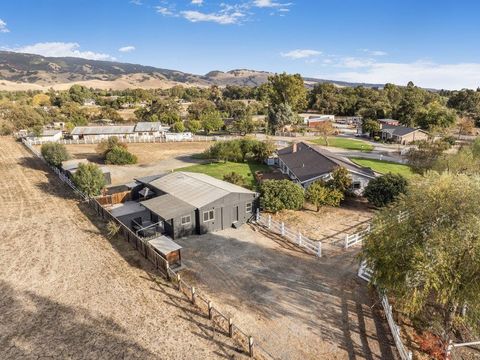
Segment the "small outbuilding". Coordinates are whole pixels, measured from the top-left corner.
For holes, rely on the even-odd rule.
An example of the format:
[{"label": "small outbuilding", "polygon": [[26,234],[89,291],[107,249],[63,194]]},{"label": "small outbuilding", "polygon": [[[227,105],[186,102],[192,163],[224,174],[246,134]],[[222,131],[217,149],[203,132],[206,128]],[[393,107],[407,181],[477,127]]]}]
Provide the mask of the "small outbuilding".
[{"label": "small outbuilding", "polygon": [[141,184],[154,192],[155,196],[145,201],[139,202],[152,212],[152,222],[163,222],[165,231],[173,239],[194,234],[202,234],[232,227],[237,227],[248,221],[253,215],[258,205],[258,194],[242,187],[203,174],[187,172],[173,172],[149,181],[137,179]]},{"label": "small outbuilding", "polygon": [[381,132],[381,136],[382,140],[392,141],[399,144],[406,145],[412,143],[416,141],[426,140],[429,138],[429,134],[425,131],[421,129],[402,126],[388,125],[382,125]]}]

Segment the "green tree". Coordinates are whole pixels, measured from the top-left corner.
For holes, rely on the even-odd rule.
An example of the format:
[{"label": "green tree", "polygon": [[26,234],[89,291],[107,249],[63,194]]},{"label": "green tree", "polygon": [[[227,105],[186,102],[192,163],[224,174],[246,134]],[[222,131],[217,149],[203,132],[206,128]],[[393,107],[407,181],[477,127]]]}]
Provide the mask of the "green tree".
[{"label": "green tree", "polygon": [[407,190],[408,182],[406,178],[399,174],[389,173],[371,180],[370,181],[364,191],[363,196],[372,204],[377,207],[382,207],[391,203],[397,199],[400,194],[405,194]]},{"label": "green tree", "polygon": [[199,132],[202,127],[202,123],[198,120],[190,120],[186,122],[186,129],[192,133],[195,134]]},{"label": "green tree", "polygon": [[211,101],[205,99],[201,99],[196,101],[189,105],[187,110],[189,114],[189,119],[200,120],[202,120],[202,116],[214,113],[216,112],[216,104]]},{"label": "green tree", "polygon": [[70,156],[65,146],[65,145],[58,143],[48,142],[41,145],[41,153],[46,162],[52,165],[57,167],[61,167],[63,161],[70,159]]},{"label": "green tree", "polygon": [[120,142],[119,138],[115,136],[113,136],[103,140],[97,145],[97,152],[102,155],[103,158],[105,158],[109,151],[110,152],[113,148],[118,147],[122,147],[127,150],[127,144]]},{"label": "green tree", "polygon": [[306,188],[305,195],[305,199],[310,203],[316,206],[317,213],[319,211],[321,206],[330,206],[337,207],[344,198],[344,194],[340,191],[329,187],[322,181],[316,181]]},{"label": "green tree", "polygon": [[410,149],[406,155],[407,161],[413,172],[420,174],[423,174],[432,168],[443,153],[448,147],[447,143],[439,141],[435,142],[426,141],[422,141],[417,143],[417,147]]},{"label": "green tree", "polygon": [[295,124],[299,122],[298,116],[293,112],[291,107],[287,104],[281,104],[277,105],[269,106],[268,119],[268,129],[269,133],[273,134],[277,131],[282,130],[285,126]]},{"label": "green tree", "polygon": [[81,163],[78,168],[76,172],[72,175],[72,180],[79,190],[88,196],[95,196],[99,195],[106,184],[106,180],[102,171],[98,165],[91,163],[87,163],[85,164]]},{"label": "green tree", "polygon": [[291,75],[284,73],[278,74],[268,77],[268,90],[269,104],[272,106],[285,105],[289,105],[292,111],[296,112],[305,109],[307,105],[307,97],[306,99],[307,91],[303,79],[300,74]]},{"label": "green tree", "polygon": [[347,169],[344,167],[339,166],[332,171],[331,175],[331,179],[327,181],[327,185],[331,188],[339,191],[343,194],[350,194],[352,187],[352,179]]},{"label": "green tree", "polygon": [[185,131],[185,126],[183,122],[181,121],[177,121],[179,122],[175,122],[171,127],[171,130],[176,133],[181,133]]},{"label": "green tree", "polygon": [[220,113],[217,111],[213,111],[211,112],[205,113],[200,116],[200,121],[205,132],[208,134],[211,132],[220,130],[224,125],[224,123]]},{"label": "green tree", "polygon": [[456,123],[457,117],[455,111],[451,110],[437,102],[432,102],[422,109],[417,112],[415,121],[417,125],[424,129],[429,130],[437,127],[442,128],[447,128],[451,126]]},{"label": "green tree", "polygon": [[[424,326],[440,328],[437,335],[443,336],[446,344],[457,320],[475,323],[480,311],[480,249],[480,203],[477,198],[480,191],[480,178],[463,175],[443,174],[432,173],[420,178],[409,187],[407,195],[400,198],[395,205],[379,211],[373,221],[373,230],[364,243],[363,255],[373,272],[373,282],[395,300],[395,308],[411,317],[421,317]],[[395,214],[406,209],[410,215],[403,222],[398,222]],[[455,315],[464,304],[468,305],[467,317],[461,319]]]},{"label": "green tree", "polygon": [[303,206],[304,198],[304,192],[301,186],[288,180],[267,180],[262,183],[260,187],[261,201],[265,210],[275,213],[285,209],[298,210]]},{"label": "green tree", "polygon": [[367,133],[371,136],[376,133],[380,131],[381,129],[380,123],[376,120],[368,119],[363,119],[362,122],[362,129],[363,133]]},{"label": "green tree", "polygon": [[118,165],[135,164],[137,161],[137,157],[133,154],[129,152],[126,148],[119,146],[115,146],[106,153],[105,160],[106,164]]}]

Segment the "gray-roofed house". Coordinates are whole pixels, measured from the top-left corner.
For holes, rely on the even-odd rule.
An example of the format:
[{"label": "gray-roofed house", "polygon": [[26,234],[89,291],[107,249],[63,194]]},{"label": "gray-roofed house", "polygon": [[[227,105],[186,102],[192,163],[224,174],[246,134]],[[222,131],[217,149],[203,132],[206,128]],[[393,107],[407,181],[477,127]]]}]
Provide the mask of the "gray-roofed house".
[{"label": "gray-roofed house", "polygon": [[100,140],[115,136],[122,139],[130,138],[135,136],[134,131],[135,125],[123,125],[121,126],[78,126],[73,129],[71,133],[73,139],[76,140],[82,139],[89,140]]},{"label": "gray-roofed house", "polygon": [[384,124],[382,124],[381,133],[381,138],[384,140],[388,140],[404,145],[409,144],[416,141],[426,140],[429,138],[429,134],[425,131],[421,129],[409,127]]},{"label": "gray-roofed house", "polygon": [[352,179],[352,189],[356,194],[361,194],[371,179],[375,178],[375,174],[371,169],[358,166],[346,158],[337,155],[320,147],[308,144],[303,142],[299,142],[278,151],[278,162],[280,170],[287,175],[295,182],[305,188],[317,180],[329,180],[333,171],[339,167],[343,167],[347,169]]},{"label": "gray-roofed house", "polygon": [[61,130],[49,129],[45,129],[38,135],[31,134],[29,137],[31,141],[32,140],[38,142],[55,142],[61,139],[62,137],[62,132]]},{"label": "gray-roofed house", "polygon": [[173,172],[149,181],[137,179],[138,182],[154,191],[156,196],[147,200],[139,202],[152,212],[152,222],[163,221],[165,232],[174,239],[179,237],[215,231],[238,226],[248,221],[253,215],[258,205],[258,194],[242,187],[202,174],[187,172]]}]

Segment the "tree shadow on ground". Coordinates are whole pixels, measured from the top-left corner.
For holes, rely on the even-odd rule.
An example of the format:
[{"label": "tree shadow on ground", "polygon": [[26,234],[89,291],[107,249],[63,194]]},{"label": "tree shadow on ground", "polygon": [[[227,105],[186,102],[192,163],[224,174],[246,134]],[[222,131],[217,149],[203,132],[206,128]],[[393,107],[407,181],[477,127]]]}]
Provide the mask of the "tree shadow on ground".
[{"label": "tree shadow on ground", "polygon": [[111,359],[124,358],[154,359],[156,356],[127,336],[125,329],[108,317],[92,313],[83,308],[67,306],[30,291],[17,291],[7,282],[0,280],[0,336],[0,347],[3,359],[23,359],[44,357],[80,359],[87,358],[94,359],[107,358]]},{"label": "tree shadow on ground", "polygon": [[[233,309],[233,317],[242,317],[242,313],[259,314],[260,318],[270,323],[267,328],[259,328],[255,323],[245,330],[252,332],[254,336],[259,333],[266,339],[273,339],[279,335],[286,338],[298,336],[289,329],[303,328],[310,341],[321,340],[346,351],[350,359],[393,359],[392,342],[389,335],[388,325],[372,309],[375,305],[365,283],[355,277],[355,270],[359,262],[346,253],[334,258],[318,258],[296,251],[292,252],[286,247],[268,247],[250,240],[245,241],[240,231],[238,238],[220,232],[178,240],[183,247],[183,259],[189,269],[184,276],[211,295],[215,302],[228,304]],[[291,349],[290,345],[284,344],[284,349],[276,349],[280,357],[299,357],[304,349]],[[290,326],[284,327],[287,318]]]}]

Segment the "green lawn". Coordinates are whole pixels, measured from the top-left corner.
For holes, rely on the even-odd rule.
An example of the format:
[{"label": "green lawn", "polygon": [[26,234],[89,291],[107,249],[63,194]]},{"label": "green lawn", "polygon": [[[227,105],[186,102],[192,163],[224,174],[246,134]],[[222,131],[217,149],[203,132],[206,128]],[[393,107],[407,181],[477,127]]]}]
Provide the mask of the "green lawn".
[{"label": "green lawn", "polygon": [[254,189],[256,185],[255,177],[254,176],[256,171],[260,170],[263,171],[269,171],[269,167],[267,165],[255,163],[244,163],[226,162],[228,163],[220,162],[213,162],[213,163],[194,165],[182,168],[177,169],[174,171],[185,171],[201,173],[223,180],[223,176],[228,173],[235,172],[241,175],[246,179],[247,185],[252,189]]},{"label": "green lawn", "polygon": [[[330,137],[328,140],[328,146],[336,147],[351,150],[370,152],[374,149],[373,145],[361,140],[352,139],[348,138],[334,137]],[[316,138],[318,139],[312,140],[312,142],[319,145],[326,146],[326,141],[322,138]]]},{"label": "green lawn", "polygon": [[368,167],[375,171],[379,173],[384,174],[391,172],[391,173],[400,174],[406,177],[412,177],[413,173],[408,165],[401,164],[393,162],[373,159],[359,158],[355,157],[349,159],[359,165],[364,167]]}]

